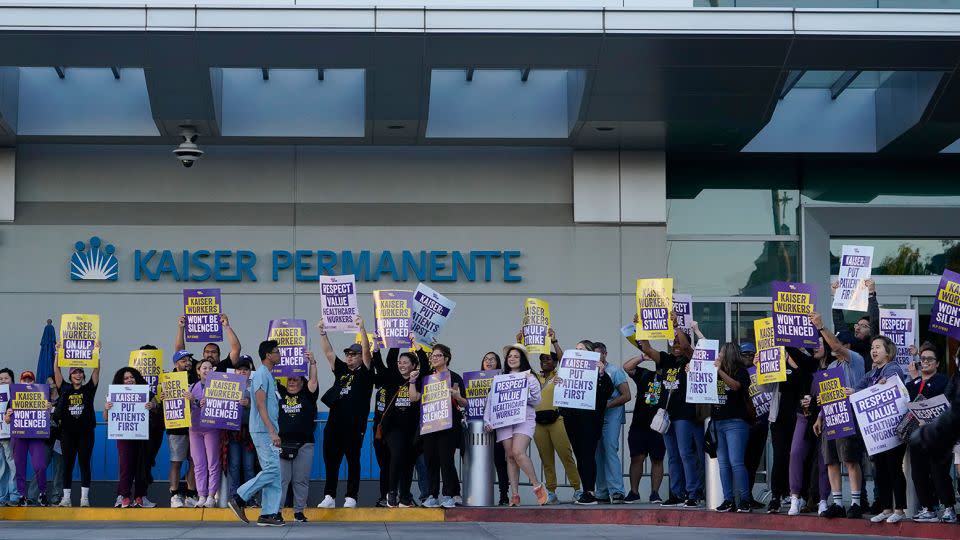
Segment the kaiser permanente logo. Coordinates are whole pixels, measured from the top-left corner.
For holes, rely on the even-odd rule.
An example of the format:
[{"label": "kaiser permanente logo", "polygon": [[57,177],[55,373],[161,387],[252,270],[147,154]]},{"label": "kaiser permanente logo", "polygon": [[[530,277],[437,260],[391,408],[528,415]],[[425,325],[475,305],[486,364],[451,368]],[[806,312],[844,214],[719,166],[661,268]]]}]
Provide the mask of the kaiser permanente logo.
[{"label": "kaiser permanente logo", "polygon": [[[386,251],[274,250],[269,253],[269,263],[260,263],[257,254],[249,250],[137,250],[132,253],[132,276],[133,281],[226,282],[258,281],[258,269],[265,267],[273,281],[280,281],[285,274],[292,273],[297,282],[318,282],[320,275],[355,275],[358,281],[377,282],[381,280],[434,282],[483,281],[521,282],[523,278],[519,273],[521,252],[488,250],[458,251],[435,250],[427,251]],[[92,236],[88,244],[76,241],[75,252],[70,259],[70,280],[94,280],[117,281],[119,276],[119,262],[114,244],[103,245],[100,237]]]},{"label": "kaiser permanente logo", "polygon": [[101,239],[95,236],[90,238],[89,246],[80,240],[74,244],[75,252],[70,259],[70,272],[71,280],[102,280],[117,281],[119,273],[119,264],[115,254],[115,246],[108,244],[101,249]]}]

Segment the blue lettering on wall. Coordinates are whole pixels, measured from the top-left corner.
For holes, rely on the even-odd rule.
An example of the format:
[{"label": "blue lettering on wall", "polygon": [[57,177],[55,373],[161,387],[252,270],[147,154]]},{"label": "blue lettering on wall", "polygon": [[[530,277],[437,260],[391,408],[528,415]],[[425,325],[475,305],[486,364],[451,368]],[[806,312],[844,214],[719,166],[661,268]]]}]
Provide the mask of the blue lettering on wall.
[{"label": "blue lettering on wall", "polygon": [[[270,258],[270,278],[278,282],[291,273],[294,280],[301,282],[317,282],[320,275],[354,274],[358,281],[376,282],[382,279],[398,282],[419,281],[437,282],[484,281],[520,282],[520,251],[497,251],[491,250],[457,251],[438,250],[424,251],[378,252],[345,250],[338,252],[327,250],[272,250]],[[248,250],[201,250],[137,250],[133,252],[134,280],[158,281],[163,280],[179,281],[257,282],[257,254]],[[502,258],[502,266],[493,262]]]}]

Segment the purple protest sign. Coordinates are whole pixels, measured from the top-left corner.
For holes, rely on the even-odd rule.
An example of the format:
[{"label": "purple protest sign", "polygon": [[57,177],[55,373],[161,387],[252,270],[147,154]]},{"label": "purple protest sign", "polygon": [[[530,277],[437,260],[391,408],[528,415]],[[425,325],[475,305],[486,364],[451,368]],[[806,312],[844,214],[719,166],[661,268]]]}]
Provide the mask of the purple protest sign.
[{"label": "purple protest sign", "polygon": [[951,337],[955,339],[960,339],[960,274],[949,270],[944,270],[931,311],[929,330],[933,332]]},{"label": "purple protest sign", "polygon": [[359,314],[356,291],[356,276],[351,274],[347,275],[329,276],[323,275],[319,276],[321,291],[321,307],[325,331],[355,332],[358,330],[356,319]]},{"label": "purple protest sign", "polygon": [[842,367],[836,367],[815,373],[811,389],[811,395],[815,403],[818,395],[824,416],[822,434],[828,440],[834,440],[851,436],[856,434],[856,425],[854,419],[853,410],[844,390],[846,383]]},{"label": "purple protest sign", "polygon": [[486,371],[480,371],[466,372],[462,374],[464,382],[465,388],[464,396],[468,402],[466,414],[466,420],[482,420],[487,397],[492,386],[493,378],[502,372],[498,370],[488,370]]},{"label": "purple protest sign", "polygon": [[757,383],[757,372],[756,367],[751,366],[747,369],[751,383],[748,389],[749,395],[756,411],[756,416],[759,421],[766,421],[768,418],[772,396],[770,392],[762,392]]},{"label": "purple protest sign", "polygon": [[281,359],[270,371],[276,377],[291,377],[306,376],[308,372],[308,362],[306,356],[307,332],[307,324],[305,319],[284,319],[282,320],[271,320],[268,326],[268,339],[277,341]]},{"label": "purple protest sign", "polygon": [[809,320],[809,314],[815,311],[816,295],[814,286],[803,283],[793,283],[778,281],[774,281],[772,285],[773,289],[773,312],[775,344],[779,346],[784,346],[802,348],[816,348],[819,344],[819,334],[817,330]]},{"label": "purple protest sign", "polygon": [[221,313],[221,289],[183,289],[184,313],[186,318],[185,337],[185,342],[219,342],[223,340],[223,335],[220,317]]},{"label": "purple protest sign", "polygon": [[203,395],[204,403],[200,410],[199,425],[206,428],[233,430],[240,430],[242,409],[240,402],[248,379],[241,374],[220,372],[210,372],[203,388]]},{"label": "purple protest sign", "polygon": [[897,434],[897,428],[904,416],[908,412],[909,394],[899,378],[895,377],[883,383],[873,385],[859,392],[852,394],[849,399],[856,415],[866,450],[870,456],[899,446],[904,443]]},{"label": "purple protest sign", "polygon": [[449,371],[438,374],[431,374],[424,379],[421,401],[421,414],[420,433],[425,434],[451,429],[453,420],[450,392],[451,384]]},{"label": "purple protest sign", "polygon": [[47,439],[50,435],[49,386],[45,384],[10,384],[12,417],[10,426],[12,438],[30,438]]},{"label": "purple protest sign", "polygon": [[373,292],[377,332],[384,343],[385,348],[393,348],[408,349],[413,345],[410,338],[413,291],[404,290],[378,290]]}]

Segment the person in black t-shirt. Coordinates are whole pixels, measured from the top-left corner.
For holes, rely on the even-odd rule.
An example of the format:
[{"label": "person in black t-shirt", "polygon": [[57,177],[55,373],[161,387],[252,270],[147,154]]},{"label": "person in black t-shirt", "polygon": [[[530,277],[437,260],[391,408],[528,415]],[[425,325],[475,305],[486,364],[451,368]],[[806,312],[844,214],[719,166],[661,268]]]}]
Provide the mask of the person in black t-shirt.
[{"label": "person in black t-shirt", "polygon": [[[80,507],[89,507],[89,490],[91,483],[91,461],[95,435],[96,421],[93,402],[99,381],[100,369],[94,367],[89,381],[85,382],[85,373],[83,369],[75,367],[70,369],[67,382],[63,379],[59,364],[59,355],[57,355],[53,372],[56,383],[60,390],[60,400],[58,406],[58,414],[61,424],[61,443],[64,462],[63,473],[63,495],[60,506],[65,507],[72,506],[71,491],[74,464],[79,461],[81,477],[81,490]],[[102,345],[97,341],[96,345],[98,352]]]},{"label": "person in black t-shirt", "polygon": [[748,412],[750,378],[746,367],[740,360],[740,348],[735,343],[727,342],[721,346],[715,364],[717,368],[717,386],[719,403],[712,406],[711,420],[716,433],[718,458],[721,481],[725,501],[715,510],[719,512],[751,512],[748,474],[744,461],[750,423],[755,420]]},{"label": "person in black t-shirt", "polygon": [[[376,432],[390,397],[386,385],[392,380],[395,373],[399,352],[399,348],[392,348],[388,350],[385,365],[379,346],[379,337],[375,334],[371,344],[372,352],[372,366],[374,374],[374,383],[376,387],[374,402],[373,432]],[[385,439],[374,439],[373,444],[374,451],[380,471],[379,487],[380,491],[380,497],[376,503],[376,507],[387,507],[387,495],[389,490],[390,466],[390,458],[388,446]]]},{"label": "person in black t-shirt", "polygon": [[[277,385],[280,401],[278,422],[283,451],[280,462],[281,478],[281,493],[286,495],[289,484],[293,482],[294,508],[294,519],[299,522],[308,521],[303,512],[306,506],[309,489],[310,471],[313,459],[318,396],[317,364],[312,351],[306,353],[309,364],[308,378],[300,377],[288,377],[286,386]],[[284,454],[295,453],[292,459],[285,459]]]},{"label": "person in black t-shirt", "polygon": [[410,488],[417,453],[413,447],[419,425],[420,417],[419,397],[415,397],[418,392],[416,386],[419,360],[416,354],[404,351],[397,359],[394,369],[384,373],[384,388],[387,395],[387,403],[380,423],[382,438],[388,447],[389,462],[387,506],[392,507],[413,507],[414,503]]},{"label": "person in black t-shirt", "polygon": [[348,479],[344,507],[353,508],[357,506],[360,478],[360,455],[369,412],[374,379],[371,367],[371,356],[369,340],[361,317],[356,317],[362,344],[353,344],[343,350],[345,357],[343,361],[337,357],[324,328],[322,319],[317,326],[321,336],[321,347],[333,373],[338,394],[331,397],[332,405],[325,399],[330,408],[327,422],[323,432],[323,455],[326,469],[325,496],[319,507],[324,508],[335,508],[340,464],[345,457],[348,465]]},{"label": "person in black t-shirt", "polygon": [[660,406],[660,401],[663,390],[663,378],[659,372],[640,367],[640,363],[648,359],[641,355],[629,359],[622,368],[637,385],[637,395],[632,420],[627,434],[631,460],[629,472],[631,490],[624,499],[624,503],[635,503],[640,501],[638,490],[644,467],[645,460],[649,455],[651,462],[651,491],[650,502],[661,502],[659,492],[664,473],[664,460],[666,449],[662,435],[649,427]]},{"label": "person in black t-shirt", "polygon": [[[229,342],[231,349],[226,358],[221,358],[221,351],[220,346],[216,343],[208,343],[204,346],[201,360],[211,360],[215,367],[215,371],[220,372],[225,372],[228,368],[235,369],[241,353],[241,345],[235,333],[230,324],[229,319],[226,314],[221,314],[220,319],[224,337]],[[180,351],[185,349],[185,344],[184,335],[186,324],[186,315],[181,315],[178,320],[178,329],[175,341],[174,351]]]}]

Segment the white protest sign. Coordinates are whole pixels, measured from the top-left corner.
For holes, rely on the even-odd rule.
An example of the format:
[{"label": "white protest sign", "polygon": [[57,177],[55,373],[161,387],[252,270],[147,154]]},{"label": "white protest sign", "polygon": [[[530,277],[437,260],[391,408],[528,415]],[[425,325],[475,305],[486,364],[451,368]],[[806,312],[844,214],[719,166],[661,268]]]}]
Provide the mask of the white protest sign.
[{"label": "white protest sign", "polygon": [[437,335],[444,326],[454,310],[456,303],[421,282],[414,293],[413,302],[413,310],[411,316],[411,329],[419,343],[430,344],[436,340]]},{"label": "white protest sign", "polygon": [[698,341],[689,365],[689,370],[687,374],[686,397],[686,403],[703,404],[718,404],[719,400],[717,384],[717,368],[715,364],[720,341],[704,339]]},{"label": "white protest sign", "polygon": [[555,385],[553,405],[557,407],[561,407],[590,410],[594,410],[596,405],[596,398],[599,370],[600,353],[583,350],[572,349],[565,351],[557,369],[557,381]]},{"label": "white protest sign", "polygon": [[692,308],[693,308],[692,296],[688,294],[675,294],[673,296],[673,308],[677,318],[678,327],[685,329],[690,329],[693,318]]},{"label": "white protest sign", "polygon": [[950,408],[950,403],[946,397],[941,394],[928,399],[908,403],[907,408],[922,426],[933,421],[940,416]]},{"label": "white protest sign", "polygon": [[871,386],[850,396],[849,400],[854,411],[865,446],[869,455],[873,455],[896,447],[904,443],[897,437],[896,428],[908,410],[909,394],[899,378],[894,378],[883,383]]},{"label": "white protest sign", "polygon": [[874,248],[870,246],[853,246],[843,245],[841,254],[838,286],[833,301],[833,309],[848,310],[866,312],[868,308],[868,292],[865,282],[871,276]]},{"label": "white protest sign", "polygon": [[917,324],[917,311],[912,309],[892,309],[882,308],[880,312],[879,326],[881,335],[889,337],[897,347],[896,363],[900,366],[903,373],[908,373],[909,363],[913,360],[909,351],[910,346],[915,344]]},{"label": "white protest sign", "polygon": [[347,274],[348,275],[331,276],[323,275],[319,276],[321,295],[321,310],[325,331],[356,332],[358,328],[355,322],[358,315],[355,275]]},{"label": "white protest sign", "polygon": [[503,374],[494,377],[492,388],[488,396],[489,404],[492,408],[490,418],[492,427],[496,429],[521,423],[526,420],[526,406],[529,392],[527,376],[529,371],[518,373]]},{"label": "white protest sign", "polygon": [[149,385],[109,385],[108,400],[112,405],[108,413],[108,439],[139,440],[149,440],[149,414],[146,408],[149,397]]}]

